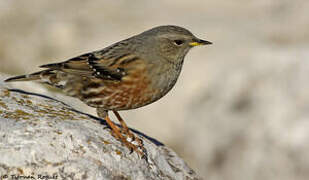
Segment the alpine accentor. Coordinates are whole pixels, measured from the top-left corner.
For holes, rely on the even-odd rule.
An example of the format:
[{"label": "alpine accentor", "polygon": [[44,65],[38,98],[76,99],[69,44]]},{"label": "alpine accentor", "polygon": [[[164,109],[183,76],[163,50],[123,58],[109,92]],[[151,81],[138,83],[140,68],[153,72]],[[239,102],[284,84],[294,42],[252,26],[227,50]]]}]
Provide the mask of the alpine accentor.
[{"label": "alpine accentor", "polygon": [[[193,46],[212,44],[211,42],[199,39],[186,29],[181,27],[168,25],[153,28],[142,33],[116,43],[103,49],[78,56],[63,62],[39,66],[47,69],[34,73],[10,78],[5,81],[22,81],[37,80],[61,89],[68,95],[78,98],[88,105],[97,109],[97,113],[99,117],[104,118],[111,128],[113,133],[116,138],[126,145],[129,149],[133,150],[143,157],[147,158],[146,151],[141,140],[134,136],[118,113],[121,110],[128,110],[141,107],[156,101],[168,93],[175,84],[181,71],[185,55]],[[120,129],[108,118],[108,111],[113,111],[120,123],[122,128]],[[137,140],[138,146],[133,143],[128,141],[128,138]]]}]

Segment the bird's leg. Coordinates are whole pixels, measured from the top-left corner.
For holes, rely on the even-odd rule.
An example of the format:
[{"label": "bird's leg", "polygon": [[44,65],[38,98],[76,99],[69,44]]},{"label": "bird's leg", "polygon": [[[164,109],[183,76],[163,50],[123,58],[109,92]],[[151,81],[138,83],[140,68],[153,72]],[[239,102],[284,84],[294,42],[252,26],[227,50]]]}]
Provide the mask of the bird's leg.
[{"label": "bird's leg", "polygon": [[142,157],[145,158],[147,157],[147,152],[145,148],[144,147],[142,139],[139,138],[134,136],[134,135],[130,130],[123,119],[122,119],[120,115],[117,111],[113,111],[113,112],[117,118],[121,125],[121,128],[122,126],[121,132],[127,135],[127,137],[131,138],[133,140],[131,141],[136,141],[138,143],[138,147],[141,149],[144,154]]},{"label": "bird's leg", "polygon": [[121,133],[119,129],[110,119],[108,115],[108,111],[105,110],[100,108],[97,108],[97,113],[99,117],[105,119],[111,130],[112,134],[116,139],[121,140],[120,135],[121,137]]},{"label": "bird's leg", "polygon": [[131,152],[135,151],[136,152],[141,156],[144,157],[145,155],[144,151],[140,151],[137,146],[133,144],[126,139],[126,137],[124,137],[120,131],[119,127],[116,126],[111,120],[108,115],[108,112],[105,110],[101,108],[97,108],[97,113],[100,118],[104,118],[105,119],[107,123],[110,127],[112,131],[114,136],[121,142],[125,144],[125,145]]},{"label": "bird's leg", "polygon": [[125,122],[121,117],[119,113],[117,111],[113,111],[113,112],[117,118],[120,123],[122,128],[121,127],[121,132],[125,134],[134,141],[134,137],[135,138],[133,134],[129,129]]}]

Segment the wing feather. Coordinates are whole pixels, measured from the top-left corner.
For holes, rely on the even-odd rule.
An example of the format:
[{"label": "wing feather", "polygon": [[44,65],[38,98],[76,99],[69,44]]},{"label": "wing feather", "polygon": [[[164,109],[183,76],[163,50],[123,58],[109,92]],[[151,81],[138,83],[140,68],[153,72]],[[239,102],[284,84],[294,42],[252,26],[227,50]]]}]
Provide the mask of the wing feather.
[{"label": "wing feather", "polygon": [[58,63],[48,64],[40,66],[42,68],[46,68],[54,70],[59,70],[71,74],[86,76],[94,76],[95,78],[99,78],[111,80],[115,80],[120,81],[123,76],[127,75],[125,65],[140,58],[131,53],[123,53],[123,49],[117,48],[108,47],[108,50],[104,49],[100,51],[90,52],[92,53],[87,53],[77,57],[75,57],[66,61]]}]

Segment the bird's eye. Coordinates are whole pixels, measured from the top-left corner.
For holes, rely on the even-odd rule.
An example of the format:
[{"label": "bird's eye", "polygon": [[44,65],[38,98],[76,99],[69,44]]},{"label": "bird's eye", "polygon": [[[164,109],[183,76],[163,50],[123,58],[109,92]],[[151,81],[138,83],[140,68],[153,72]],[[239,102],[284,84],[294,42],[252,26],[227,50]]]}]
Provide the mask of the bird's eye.
[{"label": "bird's eye", "polygon": [[174,44],[178,46],[182,45],[184,42],[183,40],[174,40]]}]

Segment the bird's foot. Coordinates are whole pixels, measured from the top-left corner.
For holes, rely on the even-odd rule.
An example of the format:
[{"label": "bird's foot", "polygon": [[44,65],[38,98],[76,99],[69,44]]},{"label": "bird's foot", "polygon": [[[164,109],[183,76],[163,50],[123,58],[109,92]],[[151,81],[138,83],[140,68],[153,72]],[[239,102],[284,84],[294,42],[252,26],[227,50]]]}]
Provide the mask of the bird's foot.
[{"label": "bird's foot", "polygon": [[121,129],[120,132],[125,136],[126,140],[127,141],[131,144],[132,144],[136,147],[133,149],[128,148],[132,151],[131,152],[135,151],[139,151],[139,153],[138,153],[141,157],[141,158],[146,160],[147,161],[148,154],[146,148],[144,146],[142,139],[139,138],[132,133],[124,121],[121,117],[119,113],[117,111],[113,111],[115,115],[119,121],[121,125]]},{"label": "bird's foot", "polygon": [[120,116],[118,112],[114,111],[113,111],[115,114],[121,125],[121,128],[115,125],[111,120],[108,115],[107,111],[103,109],[97,108],[97,112],[99,117],[103,117],[106,121],[109,126],[111,134],[118,140],[127,147],[130,151],[130,153],[136,152],[141,158],[146,160],[148,163],[148,154],[146,148],[145,148],[142,140],[134,135],[127,126],[124,121]]},{"label": "bird's foot", "polygon": [[111,133],[113,137],[114,137],[127,147],[130,151],[130,154],[134,152],[136,152],[141,158],[146,160],[147,162],[148,160],[148,154],[146,149],[144,146],[142,139],[139,138],[135,136],[132,132],[128,131],[129,132],[124,132],[122,128],[121,131],[115,131],[112,129]]},{"label": "bird's foot", "polygon": [[130,131],[126,131],[128,132],[124,132],[127,141],[129,142],[138,148],[138,151],[140,151],[143,153],[140,153],[142,159],[145,159],[147,161],[148,154],[146,148],[144,146],[143,140],[136,136]]}]

